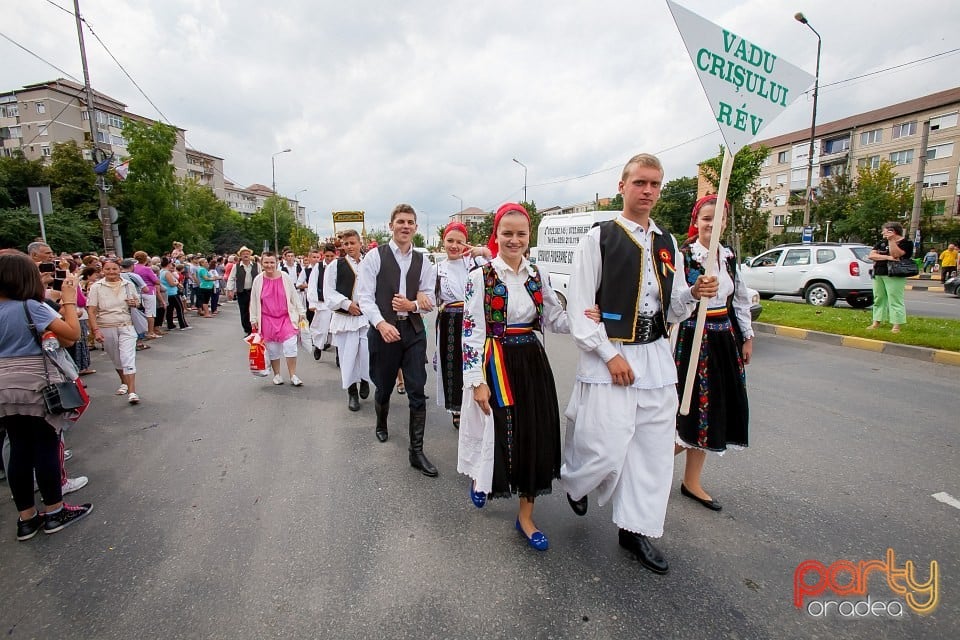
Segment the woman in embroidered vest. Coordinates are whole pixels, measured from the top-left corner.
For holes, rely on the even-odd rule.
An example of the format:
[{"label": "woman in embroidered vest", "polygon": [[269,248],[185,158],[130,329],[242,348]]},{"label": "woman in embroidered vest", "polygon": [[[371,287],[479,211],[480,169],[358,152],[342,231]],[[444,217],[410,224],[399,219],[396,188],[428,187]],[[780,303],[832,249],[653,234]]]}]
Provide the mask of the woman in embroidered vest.
[{"label": "woman in embroidered vest", "polygon": [[459,429],[463,390],[462,325],[464,307],[465,287],[469,272],[478,265],[486,262],[483,258],[492,258],[492,253],[488,247],[472,247],[467,244],[467,229],[462,222],[453,221],[444,229],[442,241],[448,258],[437,265],[436,299],[439,310],[437,318],[436,344],[437,384],[437,404],[451,413],[454,428]]},{"label": "woman in embroidered vest", "polygon": [[552,481],[560,477],[560,417],[553,375],[543,347],[533,330],[569,333],[567,317],[547,279],[523,257],[530,238],[530,219],[524,206],[509,202],[496,211],[490,247],[494,258],[491,263],[469,273],[465,288],[462,341],[464,395],[471,399],[463,405],[463,420],[459,434],[458,470],[474,479],[470,494],[475,506],[483,507],[487,497],[498,498],[519,494],[520,504],[515,527],[534,549],[547,550],[547,537],[538,530],[532,519],[535,497],[551,493]]},{"label": "woman in embroidered vest", "polygon": [[[754,332],[751,325],[750,300],[745,287],[736,271],[736,262],[732,250],[720,245],[717,270],[719,290],[716,296],[705,301],[709,308],[700,351],[690,413],[678,416],[676,453],[687,451],[681,493],[710,509],[718,511],[723,507],[705,491],[701,484],[701,474],[708,450],[722,454],[728,449],[742,449],[748,445],[748,407],[744,367],[751,359]],[[705,266],[712,233],[723,233],[729,205],[725,205],[723,219],[715,225],[715,211],[717,199],[715,195],[701,198],[694,206],[687,240],[681,248],[684,257],[687,282],[691,284],[706,271]],[[682,398],[696,322],[695,315],[681,323],[675,351],[675,357],[679,375],[678,392]]]}]

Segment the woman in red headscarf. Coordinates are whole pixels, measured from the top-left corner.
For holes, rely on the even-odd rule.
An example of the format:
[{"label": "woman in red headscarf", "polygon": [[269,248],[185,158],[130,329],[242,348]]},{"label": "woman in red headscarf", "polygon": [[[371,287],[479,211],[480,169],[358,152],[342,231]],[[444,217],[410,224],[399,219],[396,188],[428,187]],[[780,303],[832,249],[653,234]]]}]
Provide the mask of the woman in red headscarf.
[{"label": "woman in red headscarf", "polygon": [[474,479],[469,494],[477,507],[483,507],[488,497],[497,498],[519,494],[520,504],[515,527],[535,550],[547,550],[547,537],[538,530],[532,518],[535,497],[551,493],[553,480],[560,478],[560,417],[554,379],[543,345],[534,332],[569,333],[568,318],[549,282],[549,277],[524,257],[530,238],[530,218],[524,206],[509,202],[496,212],[490,245],[493,261],[470,272],[465,285],[465,303],[462,324],[462,357],[464,390],[463,417],[459,435],[458,470]]},{"label": "woman in red headscarf", "polygon": [[444,229],[442,240],[447,259],[437,265],[436,299],[439,310],[436,327],[437,345],[436,357],[437,383],[437,404],[452,414],[453,427],[459,429],[463,390],[462,326],[466,282],[470,271],[493,256],[488,247],[472,247],[467,244],[467,229],[462,222],[453,221]]},{"label": "woman in red headscarf", "polygon": [[[720,245],[716,268],[720,288],[715,298],[700,300],[709,307],[698,359],[691,406],[688,416],[678,415],[675,453],[687,451],[681,493],[708,508],[719,512],[721,503],[710,496],[701,486],[701,474],[708,450],[722,454],[728,449],[742,449],[748,445],[748,407],[744,366],[751,361],[754,332],[751,325],[750,298],[737,272],[735,256],[731,250]],[[729,209],[726,202],[722,216],[715,215],[717,196],[699,198],[693,209],[687,240],[681,248],[684,259],[687,282],[692,284],[701,275],[705,275],[712,233],[722,234]],[[695,330],[696,315],[681,323],[675,350],[675,358],[679,375],[678,391],[682,398]]]}]

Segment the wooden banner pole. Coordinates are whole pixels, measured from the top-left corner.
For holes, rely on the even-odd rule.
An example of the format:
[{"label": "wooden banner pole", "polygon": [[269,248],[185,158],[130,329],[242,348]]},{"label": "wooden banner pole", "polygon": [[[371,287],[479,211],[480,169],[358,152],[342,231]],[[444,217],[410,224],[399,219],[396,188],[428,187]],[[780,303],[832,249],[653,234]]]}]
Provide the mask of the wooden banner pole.
[{"label": "wooden banner pole", "polygon": [[[734,160],[733,154],[725,146],[718,188],[716,208],[721,210],[714,216],[714,227],[708,252],[705,276],[718,276],[718,255],[723,215],[723,205],[725,201]],[[684,391],[680,407],[680,415],[689,415],[693,390],[699,359],[708,306],[708,300],[701,300],[698,305],[697,318],[684,387]]]}]

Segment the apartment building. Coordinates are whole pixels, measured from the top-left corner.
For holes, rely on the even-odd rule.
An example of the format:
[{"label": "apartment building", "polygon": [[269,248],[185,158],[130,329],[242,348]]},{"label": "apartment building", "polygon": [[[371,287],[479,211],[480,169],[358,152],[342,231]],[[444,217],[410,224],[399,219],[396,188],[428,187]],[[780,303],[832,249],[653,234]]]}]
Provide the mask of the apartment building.
[{"label": "apartment building", "polygon": [[195,180],[198,184],[210,188],[219,200],[227,202],[226,182],[223,171],[223,158],[218,157],[195,149],[187,148],[185,153],[186,161],[186,177]]},{"label": "apartment building", "polygon": [[[882,159],[893,163],[898,180],[910,185],[922,181],[923,197],[933,202],[938,215],[952,217],[960,214],[958,172],[960,168],[960,129],[957,125],[960,108],[960,87],[958,87],[816,126],[814,149],[812,186],[814,190],[826,179],[844,171],[855,178],[857,166],[878,167]],[[771,188],[768,205],[770,213],[769,228],[771,234],[780,234],[789,219],[789,210],[801,208],[805,194],[808,164],[810,131],[805,129],[757,142],[771,149],[759,177],[760,186]],[[922,133],[926,122],[930,123],[926,147],[922,148]],[[925,154],[926,160],[922,175],[918,175],[920,154]],[[792,195],[798,204],[790,204]]]},{"label": "apartment building", "polygon": [[[9,157],[18,149],[29,160],[42,160],[49,162],[54,144],[74,140],[83,149],[90,139],[89,112],[84,86],[63,78],[26,86],[19,89],[0,93],[0,154]],[[98,146],[118,159],[127,155],[127,143],[122,131],[125,118],[151,123],[151,119],[127,111],[125,103],[94,90],[95,128]],[[185,137],[185,130],[177,128],[172,160],[178,176],[188,176]],[[89,151],[84,149],[85,157],[89,157]]]},{"label": "apartment building", "polygon": [[467,227],[475,226],[480,226],[487,218],[490,214],[477,207],[469,207],[448,217],[451,222],[456,221],[463,223]]}]

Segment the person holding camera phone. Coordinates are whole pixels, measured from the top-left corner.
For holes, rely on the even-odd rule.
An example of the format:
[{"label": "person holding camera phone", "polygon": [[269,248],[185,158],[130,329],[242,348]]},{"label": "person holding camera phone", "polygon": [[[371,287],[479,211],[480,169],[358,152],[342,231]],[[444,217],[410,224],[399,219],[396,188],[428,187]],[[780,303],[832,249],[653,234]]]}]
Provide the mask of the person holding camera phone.
[{"label": "person holding camera phone", "polygon": [[874,288],[873,321],[866,330],[877,330],[883,322],[889,321],[892,325],[891,333],[900,333],[901,325],[906,323],[906,311],[904,297],[906,277],[890,276],[889,271],[889,263],[893,261],[908,260],[912,258],[913,250],[913,243],[905,237],[902,225],[896,221],[884,223],[881,232],[882,240],[874,246],[868,257],[874,262]]},{"label": "person holding camera phone", "polygon": [[[10,459],[6,470],[8,482],[18,511],[17,539],[23,541],[32,538],[42,529],[47,534],[55,533],[90,513],[92,504],[68,505],[63,502],[62,471],[60,436],[64,416],[48,414],[41,391],[48,383],[48,374],[52,382],[63,382],[62,375],[55,369],[45,372],[43,351],[30,327],[31,321],[38,333],[53,332],[62,346],[69,346],[81,336],[77,310],[77,291],[75,275],[67,275],[62,282],[60,294],[60,316],[44,302],[45,290],[38,270],[27,256],[17,251],[9,251],[0,255],[0,423],[10,440]],[[37,509],[34,496],[34,476],[46,510],[42,513]]]}]

